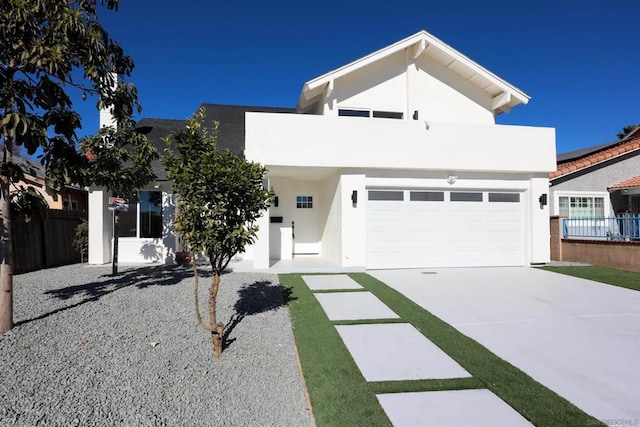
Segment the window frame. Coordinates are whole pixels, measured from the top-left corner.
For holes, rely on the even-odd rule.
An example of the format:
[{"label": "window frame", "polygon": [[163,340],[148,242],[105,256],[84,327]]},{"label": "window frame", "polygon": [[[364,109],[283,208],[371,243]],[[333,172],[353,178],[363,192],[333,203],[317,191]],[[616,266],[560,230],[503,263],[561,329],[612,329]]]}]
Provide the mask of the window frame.
[{"label": "window frame", "polygon": [[[553,209],[553,215],[558,215],[565,216],[568,218],[594,218],[609,217],[613,215],[611,212],[611,207],[610,196],[608,192],[593,192],[571,191],[555,191],[553,199],[554,204]],[[575,198],[576,204],[584,202],[587,199],[591,199],[591,209],[594,215],[589,217],[571,215],[572,214],[571,198]],[[603,202],[602,207],[603,216],[596,215],[596,199],[602,199]],[[562,198],[567,198],[567,210],[566,215],[561,210],[560,202]],[[586,206],[580,207],[576,206],[572,208],[576,210],[588,208],[589,201]]]},{"label": "window frame", "polygon": [[313,196],[309,195],[297,195],[296,198],[296,209],[313,209]]},{"label": "window frame", "polygon": [[[162,220],[164,217],[164,191],[151,189],[149,190],[141,190],[137,192],[137,197],[134,199],[129,199],[129,209],[128,213],[135,209],[135,216],[136,220],[135,224],[136,230],[135,236],[122,236],[122,221],[120,221],[120,233],[119,238],[132,240],[155,239],[159,239],[163,238],[163,233]],[[143,237],[141,227],[142,220],[141,216],[140,203],[142,193],[152,193],[156,192],[161,194],[160,214],[161,222],[160,232],[159,236],[151,236]]]}]

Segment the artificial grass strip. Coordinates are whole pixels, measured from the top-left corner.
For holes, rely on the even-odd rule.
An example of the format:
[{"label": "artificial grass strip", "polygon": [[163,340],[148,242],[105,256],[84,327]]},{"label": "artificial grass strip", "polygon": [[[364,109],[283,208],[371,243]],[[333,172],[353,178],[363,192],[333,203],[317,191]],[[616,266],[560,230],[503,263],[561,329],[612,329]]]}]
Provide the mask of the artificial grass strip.
[{"label": "artificial grass strip", "polygon": [[406,321],[400,318],[386,318],[382,319],[369,319],[347,320],[336,320],[332,321],[333,325],[355,325],[378,324],[403,323],[407,323]]},{"label": "artificial grass strip", "polygon": [[298,274],[279,275],[280,282],[288,296],[288,305],[291,315],[294,335],[302,369],[310,399],[315,420],[318,426],[390,426],[391,424],[375,396],[368,386],[333,324],[329,321],[317,300]]},{"label": "artificial grass strip", "polygon": [[313,290],[312,292],[317,294],[322,293],[334,293],[359,292],[366,292],[366,290],[364,289],[354,289],[348,288],[350,289],[321,289]]},{"label": "artificial grass strip", "polygon": [[485,388],[483,383],[477,379],[472,377],[470,378],[460,378],[444,379],[422,380],[388,381],[370,382],[368,384],[370,389],[376,394],[410,392],[439,391],[477,389]]},{"label": "artificial grass strip", "polygon": [[381,300],[405,321],[411,324],[464,368],[480,383],[482,388],[488,388],[536,426],[581,426],[604,425],[596,419],[590,416],[565,399],[536,381],[522,371],[495,355],[475,341],[460,332],[390,287],[365,273],[349,273],[351,277]]},{"label": "artificial grass strip", "polygon": [[599,266],[546,266],[537,268],[549,271],[572,276],[630,289],[640,291],[640,272],[636,272]]}]

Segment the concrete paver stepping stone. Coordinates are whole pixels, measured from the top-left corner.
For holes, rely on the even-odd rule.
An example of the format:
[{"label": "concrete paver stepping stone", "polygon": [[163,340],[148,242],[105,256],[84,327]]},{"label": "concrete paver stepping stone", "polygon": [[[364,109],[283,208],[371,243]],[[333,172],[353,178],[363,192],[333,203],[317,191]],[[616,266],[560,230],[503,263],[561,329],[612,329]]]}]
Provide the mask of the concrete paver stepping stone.
[{"label": "concrete paver stepping stone", "polygon": [[334,274],[330,275],[303,275],[302,277],[306,284],[312,291],[319,290],[331,290],[354,289],[362,289],[362,286],[360,285],[346,274]]},{"label": "concrete paver stepping stone", "polygon": [[471,377],[469,373],[410,324],[406,323],[390,324],[337,325],[336,328],[363,375],[367,381],[409,380],[454,378]]},{"label": "concrete paver stepping stone", "polygon": [[384,319],[392,319],[400,317],[370,292],[332,292],[330,293],[316,293],[315,295],[328,317],[331,321],[342,320]]},{"label": "concrete paver stepping stone", "polygon": [[378,400],[392,423],[396,427],[427,426],[465,426],[483,427],[506,426],[515,427],[533,425],[521,415],[489,390],[480,389],[478,390],[461,390],[381,394],[377,395]]}]

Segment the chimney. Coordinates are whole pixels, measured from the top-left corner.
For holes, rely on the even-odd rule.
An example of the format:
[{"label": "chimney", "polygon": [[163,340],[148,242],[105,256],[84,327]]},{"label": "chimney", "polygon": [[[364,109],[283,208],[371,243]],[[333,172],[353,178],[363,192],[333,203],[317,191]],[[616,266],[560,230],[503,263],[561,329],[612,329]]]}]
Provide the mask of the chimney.
[{"label": "chimney", "polygon": [[[106,127],[110,127],[117,128],[117,125],[111,111],[112,106],[107,106],[109,107],[104,107],[100,109],[99,116],[99,127],[101,128]],[[117,73],[113,72],[109,74],[113,80],[113,90],[115,90],[118,84],[121,80],[120,76]]]}]

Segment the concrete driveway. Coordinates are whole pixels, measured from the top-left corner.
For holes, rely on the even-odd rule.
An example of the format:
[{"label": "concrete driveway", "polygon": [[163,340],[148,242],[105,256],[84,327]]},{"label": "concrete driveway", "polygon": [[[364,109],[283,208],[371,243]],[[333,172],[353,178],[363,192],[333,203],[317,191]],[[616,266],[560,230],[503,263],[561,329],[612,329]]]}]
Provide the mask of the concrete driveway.
[{"label": "concrete driveway", "polygon": [[570,401],[586,412],[608,424],[619,425],[640,425],[640,292],[531,268],[468,268],[462,269],[379,270],[367,272],[410,298],[415,302]]}]

